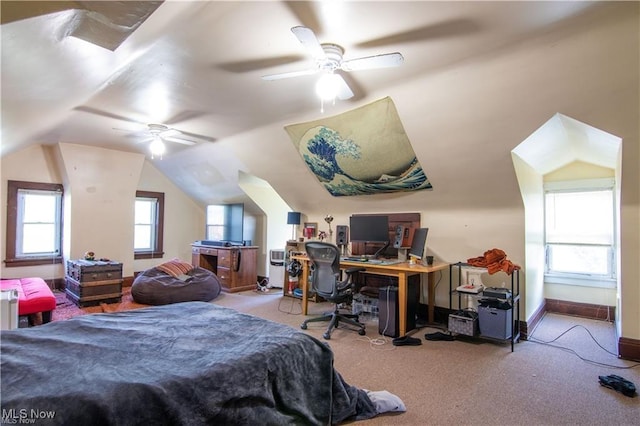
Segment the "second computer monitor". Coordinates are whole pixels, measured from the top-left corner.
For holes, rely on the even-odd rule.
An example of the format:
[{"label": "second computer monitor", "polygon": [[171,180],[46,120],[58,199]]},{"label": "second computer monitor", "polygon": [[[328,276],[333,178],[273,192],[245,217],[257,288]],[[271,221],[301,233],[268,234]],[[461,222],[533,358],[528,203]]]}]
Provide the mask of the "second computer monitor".
[{"label": "second computer monitor", "polygon": [[426,241],[429,228],[419,228],[415,230],[413,238],[411,247],[409,253],[410,256],[417,259],[423,259],[425,254],[426,245]]},{"label": "second computer monitor", "polygon": [[350,218],[350,238],[352,242],[389,242],[389,223],[387,215],[352,215]]}]

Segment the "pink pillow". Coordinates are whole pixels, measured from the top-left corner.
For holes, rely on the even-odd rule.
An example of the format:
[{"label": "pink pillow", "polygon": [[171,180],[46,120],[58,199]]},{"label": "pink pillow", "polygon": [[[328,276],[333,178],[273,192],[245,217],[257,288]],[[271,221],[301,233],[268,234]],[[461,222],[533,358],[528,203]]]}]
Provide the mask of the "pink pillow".
[{"label": "pink pillow", "polygon": [[156,268],[172,276],[177,278],[178,276],[186,274],[195,268],[189,263],[184,262],[176,258],[169,261],[159,265]]}]

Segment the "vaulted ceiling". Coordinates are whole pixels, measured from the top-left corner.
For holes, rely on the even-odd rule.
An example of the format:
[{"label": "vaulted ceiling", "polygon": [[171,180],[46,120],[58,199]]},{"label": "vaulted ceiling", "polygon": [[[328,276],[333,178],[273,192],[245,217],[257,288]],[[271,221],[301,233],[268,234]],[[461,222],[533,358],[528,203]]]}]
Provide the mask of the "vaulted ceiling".
[{"label": "vaulted ceiling", "polygon": [[[511,51],[518,52],[528,40],[564,28],[590,10],[601,6],[595,2],[536,2],[326,1],[320,2],[268,1],[175,1],[153,2],[121,1],[76,1],[38,2],[2,1],[2,156],[32,144],[77,143],[148,154],[146,128],[151,122],[176,128],[196,143],[194,147],[170,142],[164,159],[153,159],[155,164],[202,203],[212,200],[207,179],[220,174],[229,178],[240,169],[234,158],[211,158],[200,172],[201,187],[177,175],[191,164],[203,164],[203,145],[214,145],[273,123],[291,122],[319,114],[320,103],[314,92],[315,75],[272,81],[262,80],[263,75],[305,69],[313,65],[313,60],[290,29],[301,24],[314,30],[320,42],[339,43],[345,50],[344,59],[401,51],[405,62],[397,68],[354,71],[344,76],[356,96],[327,107],[326,114],[334,114],[373,100],[390,88],[467,63],[473,63]],[[256,141],[254,155],[266,158],[274,154],[266,141]]]}]

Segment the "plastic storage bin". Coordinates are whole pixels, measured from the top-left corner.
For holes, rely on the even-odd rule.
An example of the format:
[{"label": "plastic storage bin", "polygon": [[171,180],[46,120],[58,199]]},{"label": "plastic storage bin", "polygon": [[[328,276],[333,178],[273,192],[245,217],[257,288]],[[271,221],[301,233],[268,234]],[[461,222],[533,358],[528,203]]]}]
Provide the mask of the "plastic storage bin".
[{"label": "plastic storage bin", "polygon": [[352,305],[352,313],[359,315],[369,315],[373,319],[378,317],[379,308],[378,307],[378,299],[366,296],[359,293],[353,296]]},{"label": "plastic storage bin", "polygon": [[486,306],[478,306],[479,326],[480,336],[487,337],[498,339],[507,339],[511,338],[512,308],[504,309]]}]

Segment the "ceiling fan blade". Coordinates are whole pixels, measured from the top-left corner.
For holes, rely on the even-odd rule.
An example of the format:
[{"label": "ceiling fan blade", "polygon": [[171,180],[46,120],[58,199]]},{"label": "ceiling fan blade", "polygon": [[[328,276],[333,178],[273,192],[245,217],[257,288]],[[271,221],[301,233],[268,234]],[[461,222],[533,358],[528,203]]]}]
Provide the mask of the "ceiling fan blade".
[{"label": "ceiling fan blade", "polygon": [[142,137],[148,137],[149,133],[148,129],[137,130],[118,128],[111,128],[114,130],[121,132],[125,132],[127,133],[123,136],[126,138],[131,139],[138,139]]},{"label": "ceiling fan blade", "polygon": [[447,37],[452,37],[471,34],[477,32],[480,28],[478,24],[468,19],[451,19],[451,20],[440,22],[439,23],[425,26],[408,31],[387,36],[357,44],[357,47],[366,48],[371,48],[410,42],[414,42],[426,40],[432,40]]},{"label": "ceiling fan blade", "polygon": [[153,141],[154,139],[154,137],[150,137],[142,139],[141,139],[135,142],[140,144],[145,143],[149,143]]},{"label": "ceiling fan blade", "polygon": [[165,138],[177,136],[182,134],[179,130],[171,128],[167,130],[160,133],[159,135],[161,138]]},{"label": "ceiling fan blade", "polygon": [[355,95],[354,94],[349,86],[342,76],[339,74],[335,74],[340,78],[337,80],[339,83],[337,95],[338,99],[342,100],[346,100],[351,98]]},{"label": "ceiling fan blade", "polygon": [[298,71],[288,72],[268,75],[262,76],[262,80],[276,80],[288,78],[301,76],[308,75],[312,75],[318,72],[317,68],[313,69],[310,69]]},{"label": "ceiling fan blade", "polygon": [[162,136],[161,139],[165,141],[177,143],[185,145],[194,145],[198,142],[188,140],[186,139],[180,139],[172,136],[166,137]]},{"label": "ceiling fan blade", "polygon": [[321,60],[326,58],[326,55],[323,49],[314,32],[310,29],[306,27],[302,26],[295,26],[291,30],[305,48],[311,53],[312,57],[316,60]]},{"label": "ceiling fan blade", "polygon": [[353,93],[355,95],[350,99],[353,101],[361,100],[366,96],[366,92],[362,86],[358,83],[353,74],[339,70],[338,69],[335,73],[340,75],[344,80]]},{"label": "ceiling fan blade", "polygon": [[[210,142],[215,142],[218,140],[217,139],[213,137],[200,134],[193,133],[182,130],[180,130],[181,134],[185,136]],[[183,139],[181,140],[185,140],[187,139]]]},{"label": "ceiling fan blade", "polygon": [[395,52],[393,53],[383,54],[343,61],[341,64],[341,69],[345,71],[350,71],[381,68],[400,66],[404,61],[402,54]]}]

